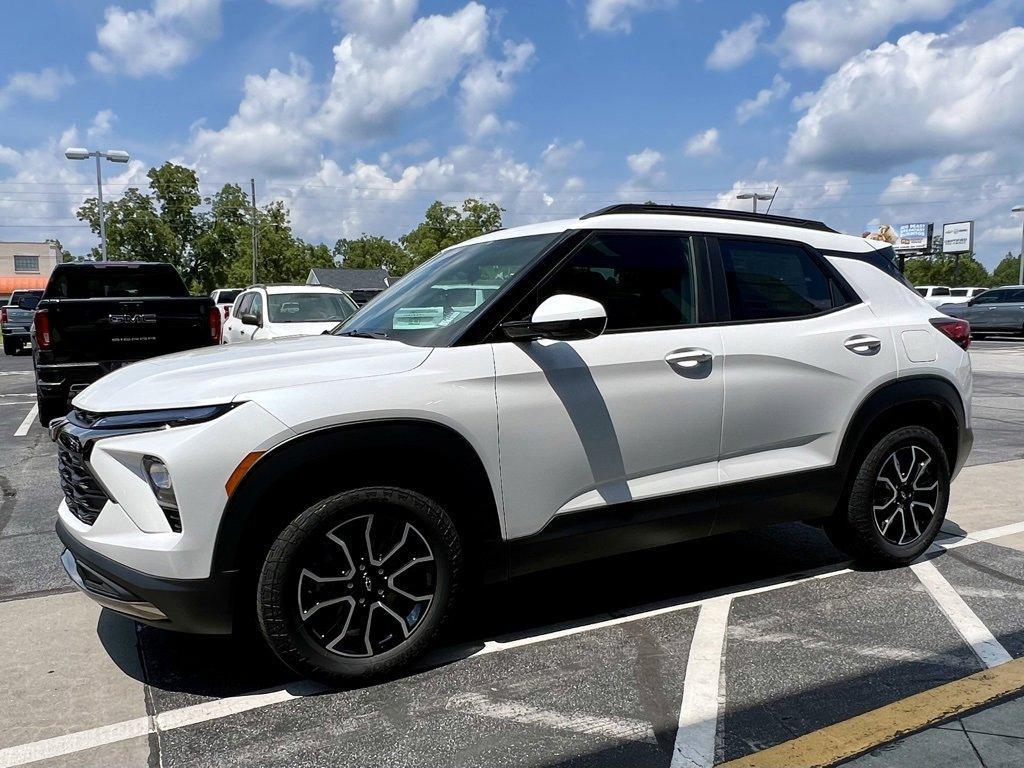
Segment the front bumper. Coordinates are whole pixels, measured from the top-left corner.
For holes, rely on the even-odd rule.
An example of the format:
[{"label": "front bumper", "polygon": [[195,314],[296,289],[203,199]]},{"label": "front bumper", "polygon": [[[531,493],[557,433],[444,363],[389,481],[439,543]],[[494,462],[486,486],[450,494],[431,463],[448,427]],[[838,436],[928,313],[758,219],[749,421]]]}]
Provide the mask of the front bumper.
[{"label": "front bumper", "polygon": [[168,579],[145,574],[114,561],[90,549],[72,535],[63,520],[58,519],[56,525],[57,535],[66,548],[60,559],[72,582],[87,595],[102,606],[149,625],[184,632],[206,634],[228,634],[232,631],[234,612],[233,591],[235,573],[219,573],[203,579]]}]

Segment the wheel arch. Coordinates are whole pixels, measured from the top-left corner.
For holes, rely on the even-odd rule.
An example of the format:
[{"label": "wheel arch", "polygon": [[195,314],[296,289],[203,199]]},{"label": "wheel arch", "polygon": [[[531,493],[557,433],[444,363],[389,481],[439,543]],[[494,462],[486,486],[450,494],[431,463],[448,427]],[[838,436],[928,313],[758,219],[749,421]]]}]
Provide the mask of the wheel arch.
[{"label": "wheel arch", "polygon": [[227,502],[218,530],[213,559],[213,572],[249,572],[276,536],[293,517],[319,499],[350,488],[377,485],[400,486],[426,494],[445,507],[464,539],[470,541],[469,552],[489,581],[504,578],[507,572],[507,558],[494,556],[497,550],[504,551],[498,501],[483,462],[467,438],[450,426],[427,420],[403,418],[350,423],[317,430],[295,437],[267,452],[249,469]]}]

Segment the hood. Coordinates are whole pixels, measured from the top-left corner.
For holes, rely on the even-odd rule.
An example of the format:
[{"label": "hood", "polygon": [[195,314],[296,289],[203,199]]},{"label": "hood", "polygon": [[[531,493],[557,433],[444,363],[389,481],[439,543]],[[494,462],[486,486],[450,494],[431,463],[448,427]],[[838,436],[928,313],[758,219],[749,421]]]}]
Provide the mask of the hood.
[{"label": "hood", "polygon": [[331,336],[295,337],[203,348],[141,361],[112,372],[90,386],[73,400],[75,407],[94,412],[119,412],[218,404],[230,402],[243,393],[315,383],[400,373],[418,367],[429,355],[431,350],[394,341]]}]

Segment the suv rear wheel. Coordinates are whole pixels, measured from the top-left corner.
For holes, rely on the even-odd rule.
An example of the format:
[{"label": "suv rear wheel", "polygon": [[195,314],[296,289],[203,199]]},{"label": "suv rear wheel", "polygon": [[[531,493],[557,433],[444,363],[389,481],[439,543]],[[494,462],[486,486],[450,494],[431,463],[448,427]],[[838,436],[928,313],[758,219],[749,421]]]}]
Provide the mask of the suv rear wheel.
[{"label": "suv rear wheel", "polygon": [[419,493],[392,487],[368,487],[339,493],[306,509],[281,532],[268,551],[258,580],[257,613],[262,634],[277,656],[298,673],[332,683],[347,683],[381,676],[403,666],[427,649],[452,611],[458,590],[462,559],[461,543],[455,526],[441,506]]},{"label": "suv rear wheel", "polygon": [[932,544],[944,520],[949,497],[950,474],[946,454],[937,436],[927,428],[913,426],[897,429],[883,436],[863,458],[857,468],[846,505],[824,528],[835,545],[856,558],[882,565],[905,565],[915,560]]}]

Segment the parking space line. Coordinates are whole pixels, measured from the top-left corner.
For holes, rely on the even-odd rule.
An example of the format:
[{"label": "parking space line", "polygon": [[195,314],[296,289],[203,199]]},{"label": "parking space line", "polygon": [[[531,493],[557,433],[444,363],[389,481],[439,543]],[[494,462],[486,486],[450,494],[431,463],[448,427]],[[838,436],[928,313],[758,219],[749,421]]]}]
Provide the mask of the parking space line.
[{"label": "parking space line", "polygon": [[701,606],[689,653],[683,687],[683,693],[673,754],[670,768],[710,768],[714,764],[719,703],[721,669],[729,614],[732,598],[727,595],[707,601]]},{"label": "parking space line", "polygon": [[625,718],[579,714],[570,714],[538,708],[523,702],[509,701],[496,701],[479,693],[467,693],[454,696],[447,702],[447,708],[460,713],[548,728],[587,735],[598,735],[614,741],[645,741],[653,744],[657,743],[652,724]]},{"label": "parking space line", "polygon": [[1018,659],[1007,663],[931,689],[750,755],[721,764],[717,768],[824,768],[850,759],[930,726],[947,720],[1024,689],[1024,659]]},{"label": "parking space line", "polygon": [[[579,623],[573,626],[507,641],[487,640],[482,647],[470,652],[456,648],[441,649],[424,660],[427,666],[500,652],[698,607],[726,598],[730,601],[736,598],[773,591],[813,581],[851,573],[845,562],[812,571],[786,575],[758,582],[746,589],[710,594],[652,609],[642,610],[619,617]],[[151,731],[173,729],[204,722],[318,693],[330,692],[327,688],[307,681],[287,687],[225,698],[164,712],[157,715]],[[109,735],[121,727],[129,728],[132,721],[121,723],[23,745],[0,749],[0,768],[8,768],[43,759],[51,753],[33,758],[39,745],[49,745],[47,749],[61,749],[51,756],[69,754],[96,746],[130,738],[136,734],[128,734],[113,740]],[[971,532],[967,537],[946,540],[933,546],[936,552],[978,543],[1010,534],[1024,532],[1024,522]],[[91,743],[90,739],[107,738]],[[1002,669],[1012,665],[1006,664],[997,668]],[[1024,670],[1021,684],[1024,688]]]},{"label": "parking space line", "polygon": [[36,418],[38,413],[38,404],[34,404],[20,425],[14,433],[14,437],[26,436],[33,422]]},{"label": "parking space line", "polygon": [[914,564],[910,567],[936,603],[956,630],[971,647],[982,663],[991,668],[1013,660],[1010,655],[947,580],[942,575],[930,560]]}]

